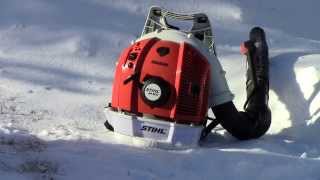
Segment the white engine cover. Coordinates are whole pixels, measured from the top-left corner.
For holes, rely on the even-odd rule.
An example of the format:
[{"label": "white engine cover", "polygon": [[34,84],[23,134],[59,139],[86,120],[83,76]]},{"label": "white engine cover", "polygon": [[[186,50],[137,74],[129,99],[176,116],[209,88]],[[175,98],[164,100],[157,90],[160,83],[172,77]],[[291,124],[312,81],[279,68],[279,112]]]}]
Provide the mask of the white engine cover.
[{"label": "white engine cover", "polygon": [[152,146],[161,147],[173,147],[182,148],[193,147],[197,146],[200,138],[203,126],[195,126],[180,124],[175,123],[161,120],[156,120],[151,118],[143,117],[139,117],[135,115],[130,115],[120,112],[115,111],[110,108],[105,108],[105,114],[109,123],[109,124],[113,126],[115,132],[123,135],[130,136],[143,139],[145,141],[149,141],[149,144],[152,144]]}]

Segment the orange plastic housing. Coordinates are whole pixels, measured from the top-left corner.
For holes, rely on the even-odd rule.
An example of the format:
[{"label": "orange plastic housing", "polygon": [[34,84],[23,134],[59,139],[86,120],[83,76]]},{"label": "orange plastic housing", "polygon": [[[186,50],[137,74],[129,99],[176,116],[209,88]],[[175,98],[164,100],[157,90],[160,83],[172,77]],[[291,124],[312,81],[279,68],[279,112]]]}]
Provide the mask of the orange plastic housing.
[{"label": "orange plastic housing", "polygon": [[[197,49],[186,43],[177,43],[153,38],[137,42],[124,50],[119,57],[116,67],[112,93],[112,101],[111,105],[115,110],[129,112],[138,115],[153,115],[166,121],[170,121],[187,124],[203,124],[206,118],[208,102],[208,98],[210,71],[210,67],[207,60]],[[168,83],[170,88],[170,96],[164,105],[158,106],[151,105],[145,102],[141,95],[141,87],[145,80],[151,77],[155,77],[160,78]],[[168,50],[167,52],[159,53],[160,48]]]}]

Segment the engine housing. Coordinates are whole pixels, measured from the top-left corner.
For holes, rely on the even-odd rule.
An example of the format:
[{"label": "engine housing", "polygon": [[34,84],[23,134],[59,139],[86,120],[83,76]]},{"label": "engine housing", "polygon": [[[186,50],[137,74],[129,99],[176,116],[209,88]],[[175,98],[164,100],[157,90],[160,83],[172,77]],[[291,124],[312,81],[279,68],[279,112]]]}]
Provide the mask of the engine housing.
[{"label": "engine housing", "polygon": [[205,123],[208,106],[208,97],[210,82],[210,66],[207,59],[193,46],[185,42],[178,43],[173,41],[163,40],[155,38],[144,39],[134,43],[122,52],[117,62],[112,92],[112,98],[111,107],[115,110],[130,113],[139,116],[151,115],[160,119],[167,121],[185,124],[192,124],[199,125]]}]

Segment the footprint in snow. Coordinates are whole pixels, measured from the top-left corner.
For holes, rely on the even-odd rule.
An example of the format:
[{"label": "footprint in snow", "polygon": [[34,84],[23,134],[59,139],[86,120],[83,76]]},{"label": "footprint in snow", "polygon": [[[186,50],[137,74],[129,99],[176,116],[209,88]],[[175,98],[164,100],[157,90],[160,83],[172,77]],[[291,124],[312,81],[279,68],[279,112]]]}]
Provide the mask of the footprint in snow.
[{"label": "footprint in snow", "polygon": [[52,90],[52,87],[45,87],[45,89],[49,91]]}]

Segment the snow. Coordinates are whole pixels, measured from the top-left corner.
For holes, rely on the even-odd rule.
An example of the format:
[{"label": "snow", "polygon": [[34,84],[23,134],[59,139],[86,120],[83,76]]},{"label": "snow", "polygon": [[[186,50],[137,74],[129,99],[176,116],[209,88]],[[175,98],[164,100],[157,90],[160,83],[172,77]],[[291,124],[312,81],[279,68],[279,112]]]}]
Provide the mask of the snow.
[{"label": "snow", "polygon": [[[318,10],[320,2],[315,0],[270,1],[230,0],[178,1],[82,0],[57,1],[47,0],[29,0],[24,3],[18,0],[2,0],[0,8],[0,179],[7,180],[44,179],[155,179],[226,179],[255,179],[259,180],[272,179],[310,180],[319,179],[320,157],[319,133],[320,125],[320,45],[319,26],[315,23],[320,14]],[[245,100],[245,58],[239,54],[239,44],[247,38],[250,28],[256,25],[261,25],[266,29],[270,51],[270,104],[273,120],[270,130],[260,139],[242,142],[236,140],[220,128],[210,135],[207,141],[202,147],[177,151],[122,145],[116,136],[104,128],[103,106],[110,100],[114,64],[121,50],[140,34],[148,8],[152,5],[158,5],[180,12],[206,12],[209,16],[215,33],[219,58],[225,70],[230,87],[236,96],[235,103],[240,111]],[[126,140],[133,144],[139,145],[138,141]]]}]

